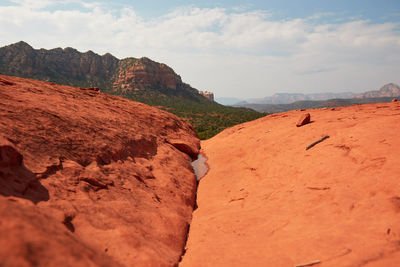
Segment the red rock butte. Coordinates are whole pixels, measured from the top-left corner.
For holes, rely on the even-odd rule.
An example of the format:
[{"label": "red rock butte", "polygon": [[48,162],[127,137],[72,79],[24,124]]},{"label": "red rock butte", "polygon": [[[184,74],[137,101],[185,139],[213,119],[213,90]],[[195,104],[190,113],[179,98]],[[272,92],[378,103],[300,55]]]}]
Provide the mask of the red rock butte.
[{"label": "red rock butte", "polygon": [[[186,251],[180,266],[377,266],[400,266],[400,106],[399,102],[383,104],[371,104],[342,108],[295,111],[271,115],[227,129],[211,139],[202,142],[201,153],[208,157],[209,172],[200,180],[197,197],[198,209],[194,210]],[[296,123],[303,113],[311,113],[312,122],[301,127],[296,127]],[[313,147],[305,149],[315,142]]]},{"label": "red rock butte", "polygon": [[196,156],[199,150],[199,140],[191,125],[171,114],[149,106],[102,93],[98,89],[62,86],[51,83],[0,75],[0,266],[172,266],[178,263],[186,241],[188,227],[194,205],[197,182],[189,160]]}]

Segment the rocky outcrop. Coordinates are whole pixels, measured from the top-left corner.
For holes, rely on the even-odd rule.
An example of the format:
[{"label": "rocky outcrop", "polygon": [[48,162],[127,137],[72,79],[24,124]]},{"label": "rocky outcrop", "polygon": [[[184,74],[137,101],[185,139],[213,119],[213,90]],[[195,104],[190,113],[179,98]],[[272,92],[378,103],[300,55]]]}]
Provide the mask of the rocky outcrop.
[{"label": "rocky outcrop", "polygon": [[160,90],[165,89],[169,89],[176,90],[182,86],[183,84],[180,76],[175,73],[171,68],[164,64],[155,62],[145,57],[144,58],[138,59],[130,58],[119,61],[119,68],[113,82],[113,90],[116,91],[120,90],[124,91],[131,90],[142,91],[148,88],[155,88]]},{"label": "rocky outcrop", "polygon": [[57,48],[49,50],[43,49],[33,49],[28,43],[21,42],[0,48],[0,73],[5,74],[56,82],[62,84],[84,87],[94,86],[106,89],[110,84],[109,79],[117,69],[119,60],[110,54],[106,54],[102,56],[96,54],[91,51],[81,53],[75,49],[71,48]]},{"label": "rocky outcrop", "polygon": [[380,88],[379,90],[375,91],[371,91],[356,95],[355,98],[368,98],[387,97],[399,97],[400,95],[400,87],[397,85],[393,83],[389,83]]},{"label": "rocky outcrop", "polygon": [[214,101],[214,94],[212,92],[204,91],[199,91],[199,94],[203,95],[203,96],[212,101]]},{"label": "rocky outcrop", "polygon": [[301,115],[297,122],[296,126],[299,127],[300,127],[306,124],[310,123],[310,121],[311,117],[309,113],[307,113],[302,115]]},{"label": "rocky outcrop", "polygon": [[49,50],[43,49],[33,49],[28,43],[21,42],[0,48],[0,74],[13,75],[29,78],[32,78],[86,88],[86,87],[101,88],[102,91],[110,93],[124,96],[128,95],[132,97],[136,95],[150,99],[160,95],[177,96],[190,99],[200,96],[197,90],[182,82],[181,77],[175,73],[173,69],[162,63],[155,62],[145,57],[139,59],[135,58],[126,58],[121,60],[108,53],[102,56],[96,54],[91,51],[82,53],[73,48],[57,48]]},{"label": "rocky outcrop", "polygon": [[313,122],[305,127],[294,127],[294,123],[305,111],[294,111],[272,115],[227,129],[211,139],[202,142],[202,151],[208,159],[209,171],[200,181],[197,197],[198,207],[194,213],[185,254],[180,266],[312,266],[382,266],[399,266],[400,260],[400,192],[399,174],[400,142],[400,102],[362,105],[343,108],[312,110]]},{"label": "rocky outcrop", "polygon": [[15,77],[0,75],[0,213],[1,219],[0,240],[0,262],[5,266],[171,266],[179,262],[186,239],[187,230],[195,200],[196,180],[190,163],[191,157],[199,152],[199,141],[192,127],[182,119],[156,108],[99,92],[93,89],[82,89]]}]

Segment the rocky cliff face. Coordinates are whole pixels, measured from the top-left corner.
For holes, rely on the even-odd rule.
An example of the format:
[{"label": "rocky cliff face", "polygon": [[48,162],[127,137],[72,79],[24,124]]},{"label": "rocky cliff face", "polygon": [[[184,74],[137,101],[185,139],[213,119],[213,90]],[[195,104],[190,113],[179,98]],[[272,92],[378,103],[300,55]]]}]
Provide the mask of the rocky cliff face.
[{"label": "rocky cliff face", "polygon": [[197,90],[182,82],[181,77],[175,73],[173,69],[162,63],[155,62],[147,58],[128,58],[120,60],[110,54],[106,54],[102,56],[96,54],[91,51],[85,53],[81,53],[75,49],[71,48],[58,48],[49,50],[43,49],[36,50],[26,43],[21,41],[21,42],[0,48],[0,73],[5,74],[37,79],[75,86],[86,87],[92,86],[99,87],[105,92],[109,92],[113,94],[147,96],[158,95],[177,96],[190,99],[200,95]]},{"label": "rocky cliff face", "polygon": [[[254,121],[235,126],[202,143],[202,153],[208,158],[209,172],[200,180],[197,198],[198,209],[194,212],[185,256],[180,266],[382,266],[399,266],[400,260],[400,188],[399,177],[400,139],[398,135],[400,128],[400,102],[394,103],[362,105],[342,108],[296,111],[270,115]],[[311,123],[296,128],[296,123],[304,113],[311,113]]]},{"label": "rocky cliff face", "polygon": [[10,75],[32,78],[61,83],[62,84],[87,87],[88,86],[96,86],[105,89],[110,85],[109,77],[113,75],[117,68],[119,60],[110,54],[100,56],[90,51],[82,53],[72,48],[59,48],[48,50],[43,49],[35,50],[31,46],[24,42],[20,42],[15,44],[0,48],[0,73]]},{"label": "rocky cliff face", "polygon": [[127,91],[131,90],[138,91],[143,91],[149,88],[160,90],[177,90],[184,87],[180,76],[175,73],[173,69],[162,63],[158,63],[144,57],[139,59],[130,58],[122,60],[119,63],[118,69],[113,80],[113,91],[120,91],[118,90]]},{"label": "rocky cliff face", "polygon": [[189,124],[175,116],[152,107],[89,89],[56,85],[51,83],[0,75],[0,215],[1,219],[0,238],[0,262],[5,266],[172,266],[178,262],[184,246],[195,199],[196,180],[189,161],[198,154],[199,141],[193,129]]}]

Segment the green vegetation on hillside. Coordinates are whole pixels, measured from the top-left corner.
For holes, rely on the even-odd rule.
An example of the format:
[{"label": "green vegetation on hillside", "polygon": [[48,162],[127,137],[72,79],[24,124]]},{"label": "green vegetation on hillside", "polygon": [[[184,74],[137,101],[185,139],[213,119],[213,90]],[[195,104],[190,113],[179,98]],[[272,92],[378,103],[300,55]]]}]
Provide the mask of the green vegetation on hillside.
[{"label": "green vegetation on hillside", "polygon": [[150,97],[146,95],[133,95],[128,93],[124,95],[119,94],[117,95],[153,106],[157,106],[162,109],[188,120],[194,127],[200,139],[204,140],[210,138],[225,129],[234,125],[259,118],[267,115],[247,108],[238,108],[225,106],[209,100],[202,96],[194,96],[190,99],[174,96],[159,94],[155,94]]}]

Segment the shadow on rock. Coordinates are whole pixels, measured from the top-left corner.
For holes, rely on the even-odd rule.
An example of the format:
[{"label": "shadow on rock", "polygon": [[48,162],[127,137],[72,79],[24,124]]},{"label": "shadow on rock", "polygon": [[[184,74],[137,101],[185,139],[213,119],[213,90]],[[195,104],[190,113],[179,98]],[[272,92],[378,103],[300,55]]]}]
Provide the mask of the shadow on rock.
[{"label": "shadow on rock", "polygon": [[0,137],[0,194],[6,196],[13,196],[30,200],[35,204],[41,201],[45,201],[49,200],[49,194],[47,189],[41,185],[34,173],[33,173],[23,165],[23,156],[19,153],[14,145],[7,140]]}]

